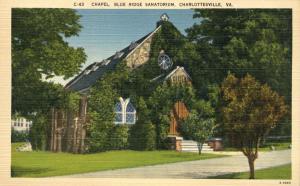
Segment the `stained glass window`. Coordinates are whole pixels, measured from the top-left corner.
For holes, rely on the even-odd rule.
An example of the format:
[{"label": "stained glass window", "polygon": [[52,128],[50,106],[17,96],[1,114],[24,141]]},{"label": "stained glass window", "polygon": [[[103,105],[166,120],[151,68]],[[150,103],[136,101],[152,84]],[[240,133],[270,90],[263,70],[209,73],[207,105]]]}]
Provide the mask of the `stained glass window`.
[{"label": "stained glass window", "polygon": [[130,114],[132,113],[126,113],[126,123],[129,124],[134,124],[135,122],[135,113]]},{"label": "stained glass window", "polygon": [[126,123],[129,124],[134,124],[135,122],[136,111],[132,104],[130,102],[127,104],[126,113]]},{"label": "stained glass window", "polygon": [[115,108],[115,124],[135,124],[136,120],[136,111],[134,107],[130,102],[130,99],[123,100],[125,99],[121,98],[120,98],[118,102],[116,103]]},{"label": "stained glass window", "polygon": [[135,109],[131,103],[129,102],[127,105],[126,112],[135,112]]},{"label": "stained glass window", "polygon": [[118,112],[122,112],[122,106],[120,102],[117,102],[116,106],[115,107],[115,111]]},{"label": "stained glass window", "polygon": [[115,122],[118,123],[122,123],[123,119],[123,114],[121,113],[116,113],[115,118]]},{"label": "stained glass window", "polygon": [[122,106],[121,102],[117,102],[115,106],[115,123],[118,124],[123,123],[123,115]]}]

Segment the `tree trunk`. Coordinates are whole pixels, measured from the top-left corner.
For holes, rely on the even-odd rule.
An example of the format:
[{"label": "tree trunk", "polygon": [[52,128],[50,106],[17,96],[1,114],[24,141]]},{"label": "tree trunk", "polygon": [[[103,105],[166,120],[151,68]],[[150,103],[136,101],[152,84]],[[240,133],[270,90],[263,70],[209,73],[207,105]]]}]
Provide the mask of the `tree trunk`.
[{"label": "tree trunk", "polygon": [[203,143],[199,142],[197,142],[198,152],[200,156],[201,154]]},{"label": "tree trunk", "polygon": [[250,170],[250,174],[249,179],[255,179],[255,175],[254,164],[254,157],[253,159],[251,155],[249,156],[248,157],[248,161]]}]

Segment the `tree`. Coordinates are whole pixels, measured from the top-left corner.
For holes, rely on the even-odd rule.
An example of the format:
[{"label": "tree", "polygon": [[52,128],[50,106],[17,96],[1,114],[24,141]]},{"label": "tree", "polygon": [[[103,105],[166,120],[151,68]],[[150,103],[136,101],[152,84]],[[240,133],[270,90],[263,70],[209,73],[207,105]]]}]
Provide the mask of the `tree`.
[{"label": "tree", "polygon": [[[292,46],[292,14],[291,10],[285,9],[234,9],[212,10],[196,9],[193,16],[198,22],[186,30],[188,39],[195,44],[195,49],[200,57],[189,63],[188,68],[196,90],[200,93],[202,98],[206,98],[208,88],[213,84],[220,85],[230,71],[240,77],[244,76],[248,73],[262,83],[267,83],[270,87],[281,95],[285,97],[286,104],[291,105],[291,92]],[[274,133],[280,133],[283,135],[291,135],[291,115],[290,113],[285,116],[284,125],[278,125],[271,131]],[[220,117],[217,111],[217,121]],[[217,109],[220,107],[213,105]]]},{"label": "tree", "polygon": [[196,9],[193,17],[200,21],[186,30],[188,35],[189,40],[196,44],[196,50],[201,56],[198,61],[191,63],[190,69],[195,69],[190,72],[194,82],[207,82],[206,84],[200,83],[196,83],[196,89],[206,89],[208,85],[215,83],[220,84],[227,75],[228,70],[229,71],[239,76],[243,76],[249,73],[261,82],[266,83],[286,98],[288,104],[290,105],[291,95],[291,69],[292,65],[291,61],[292,39],[292,17],[291,10],[283,9],[238,9],[210,10]]},{"label": "tree", "polygon": [[19,142],[27,142],[29,139],[29,132],[27,131],[18,131],[13,129],[15,128],[12,128],[11,131],[11,141],[12,143]]},{"label": "tree", "polygon": [[194,108],[190,113],[188,117],[180,123],[180,129],[182,133],[185,138],[191,138],[191,139],[196,141],[197,143],[199,154],[200,156],[202,149],[202,147],[205,141],[209,139],[214,133],[215,129],[217,126],[215,122],[214,114],[214,110],[213,109],[210,105],[210,103],[202,100],[201,100],[197,102],[196,101]]},{"label": "tree", "polygon": [[38,111],[31,119],[33,123],[31,129],[30,127],[29,135],[29,139],[33,150],[44,150],[48,149],[47,146],[47,142],[48,134],[50,130],[50,128],[48,124],[47,117],[43,114],[39,112]]},{"label": "tree", "polygon": [[115,118],[114,112],[115,100],[117,96],[114,90],[108,82],[103,80],[97,83],[91,90],[90,95],[88,102],[89,107],[88,108],[88,115],[90,119],[87,129],[87,142],[90,152],[96,152],[108,150],[110,145],[109,139],[110,133],[113,129],[114,125],[114,116]]},{"label": "tree", "polygon": [[150,112],[148,108],[147,107],[146,103],[142,97],[140,97],[138,102],[137,113],[137,119],[138,117],[136,124],[131,127],[130,132],[130,147],[135,150],[153,150],[157,147],[155,142],[156,138],[155,129],[154,125],[152,124],[149,116]]},{"label": "tree", "polygon": [[288,107],[284,102],[284,98],[274,91],[266,84],[261,84],[248,74],[243,78],[239,79],[230,73],[223,82],[221,87],[222,97],[224,104],[222,111],[223,120],[226,131],[234,136],[234,139],[239,143],[239,147],[248,160],[250,171],[250,179],[254,179],[254,162],[258,156],[258,150],[260,143],[265,136],[283,117],[288,112]]},{"label": "tree", "polygon": [[81,65],[85,62],[86,58],[83,48],[75,48],[70,46],[64,39],[72,36],[76,36],[80,32],[81,26],[79,23],[80,16],[76,14],[76,10],[66,9],[18,9],[12,9],[12,96],[12,111],[21,113],[23,116],[35,112],[42,111],[48,113],[51,101],[60,99],[55,94],[51,95],[50,91],[56,91],[56,85],[43,81],[43,79],[47,79],[56,76],[63,76],[65,79],[71,77],[80,71]]},{"label": "tree", "polygon": [[129,129],[128,125],[114,125],[112,129],[113,130],[109,131],[110,133],[108,142],[109,144],[109,149],[112,150],[118,150],[127,149],[128,147]]},{"label": "tree", "polygon": [[181,101],[185,104],[187,108],[192,108],[192,107],[196,100],[195,91],[192,86],[188,84],[176,85],[177,84],[169,85],[165,81],[164,83],[156,87],[147,101],[150,110],[151,110],[150,114],[151,122],[155,124],[156,134],[156,143],[158,148],[166,148],[166,140],[169,132],[170,122],[170,112],[174,105],[177,101]]}]

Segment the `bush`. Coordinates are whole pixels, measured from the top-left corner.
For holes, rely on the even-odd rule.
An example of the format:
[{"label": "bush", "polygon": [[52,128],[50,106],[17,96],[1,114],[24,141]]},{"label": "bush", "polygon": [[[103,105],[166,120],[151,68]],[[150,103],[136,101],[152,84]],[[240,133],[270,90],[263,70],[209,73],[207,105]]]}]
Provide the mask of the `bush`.
[{"label": "bush", "polygon": [[106,122],[104,121],[100,123],[95,123],[98,121],[94,121],[92,125],[91,124],[89,130],[88,128],[89,133],[88,137],[86,141],[88,146],[88,151],[91,152],[102,152],[110,149],[109,139],[110,133],[110,132],[112,129],[114,124],[110,122]]},{"label": "bush", "polygon": [[209,118],[203,118],[203,114],[199,114],[196,110],[192,110],[187,118],[181,123],[181,127],[182,131],[191,138],[191,139],[196,141],[198,145],[198,150],[200,155],[201,154],[203,143],[207,140],[212,136],[216,127],[215,120],[213,117]]},{"label": "bush", "polygon": [[113,150],[117,150],[126,149],[128,148],[128,141],[129,133],[128,135],[129,127],[126,125],[117,125],[113,127],[110,133],[109,142],[109,149]]},{"label": "bush", "polygon": [[29,135],[28,131],[23,131],[19,132],[21,131],[17,131],[13,129],[11,131],[11,142],[25,142],[29,140]]},{"label": "bush", "polygon": [[89,123],[87,129],[87,136],[86,143],[88,146],[88,152],[98,152],[105,151],[110,149],[109,139],[110,133],[114,126],[114,104],[116,95],[114,89],[109,85],[107,81],[102,80],[95,85],[91,90],[90,96],[88,102],[89,108],[88,106],[88,111]]},{"label": "bush", "polygon": [[144,123],[137,122],[131,129],[130,132],[130,148],[134,150],[154,150],[156,146],[155,139],[156,141],[156,134],[154,125],[151,123],[150,122]]},{"label": "bush", "polygon": [[42,113],[37,113],[33,119],[32,118],[33,123],[29,133],[29,139],[33,150],[46,150],[47,148],[47,143],[48,133],[50,130],[46,116],[46,114]]},{"label": "bush", "polygon": [[156,146],[156,133],[154,125],[150,122],[150,117],[149,119],[150,112],[145,101],[141,96],[138,101],[137,108],[138,119],[135,125],[132,126],[130,130],[130,148],[134,150],[154,150]]},{"label": "bush", "polygon": [[156,138],[155,126],[154,125],[150,123],[146,123],[144,127],[145,136],[144,139],[144,150],[154,150],[156,146],[155,140]]}]

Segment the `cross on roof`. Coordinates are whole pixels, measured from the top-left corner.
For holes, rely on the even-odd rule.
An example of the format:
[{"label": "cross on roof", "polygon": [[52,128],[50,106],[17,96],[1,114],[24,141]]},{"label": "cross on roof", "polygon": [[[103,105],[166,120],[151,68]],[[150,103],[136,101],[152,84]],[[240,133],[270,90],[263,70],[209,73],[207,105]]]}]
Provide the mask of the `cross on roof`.
[{"label": "cross on roof", "polygon": [[160,18],[162,21],[168,21],[169,20],[169,16],[165,13],[161,15]]}]

